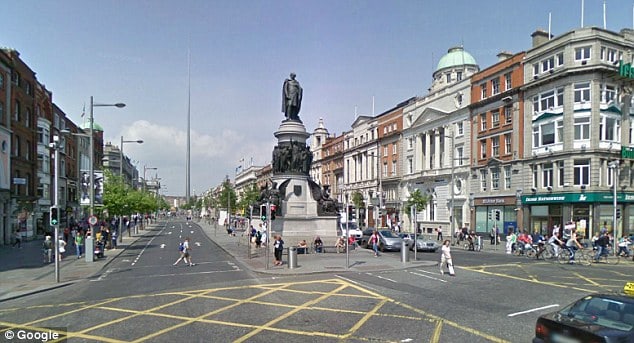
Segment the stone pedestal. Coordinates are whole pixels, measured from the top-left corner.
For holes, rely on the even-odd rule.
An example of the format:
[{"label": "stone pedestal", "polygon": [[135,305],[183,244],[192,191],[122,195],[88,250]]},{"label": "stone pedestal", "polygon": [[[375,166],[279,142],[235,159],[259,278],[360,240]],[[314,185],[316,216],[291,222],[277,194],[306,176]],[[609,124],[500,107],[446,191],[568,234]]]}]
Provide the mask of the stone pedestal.
[{"label": "stone pedestal", "polygon": [[[296,165],[291,164],[289,168],[285,167],[288,158],[284,158],[282,163],[274,166],[271,180],[279,191],[280,207],[277,218],[272,224],[273,233],[281,234],[288,246],[295,245],[304,238],[310,245],[316,236],[320,236],[325,244],[335,243],[337,236],[337,216],[323,216],[318,215],[319,202],[313,197],[308,174],[306,170],[298,170]],[[277,151],[294,145],[305,146],[306,140],[310,137],[301,121],[285,120],[274,134],[278,141]],[[274,157],[274,165],[276,162]]]}]

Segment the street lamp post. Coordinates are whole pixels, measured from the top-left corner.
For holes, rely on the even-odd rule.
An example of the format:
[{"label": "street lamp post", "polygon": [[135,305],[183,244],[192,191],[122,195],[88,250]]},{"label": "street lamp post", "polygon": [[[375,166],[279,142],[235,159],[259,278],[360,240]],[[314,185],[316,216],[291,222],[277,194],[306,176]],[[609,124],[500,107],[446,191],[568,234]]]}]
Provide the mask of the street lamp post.
[{"label": "street lamp post", "polygon": [[[123,147],[124,143],[135,143],[142,144],[144,140],[124,140],[124,136],[121,136],[121,143],[119,149],[119,158],[120,162],[119,169],[119,176],[120,176],[123,183],[125,183],[125,178],[123,174],[123,168],[124,160]],[[122,221],[123,217],[124,216],[120,215],[118,228],[118,232],[119,242],[122,242]],[[131,236],[131,232],[128,230],[129,237]]]},{"label": "street lamp post", "polygon": [[[54,150],[54,202],[53,207],[57,209],[59,216],[59,188],[58,184],[59,178],[59,138],[56,134],[53,138],[53,143],[50,143],[50,148]],[[59,222],[54,224],[54,248],[55,270],[55,278],[57,283],[61,282],[60,281],[60,277],[59,242],[60,239],[59,234]]]},{"label": "street lamp post", "polygon": [[[90,200],[89,209],[91,218],[94,214],[94,153],[95,155],[94,146],[94,107],[113,107],[122,108],[126,106],[124,103],[107,104],[95,103],[92,95],[90,98],[89,132],[89,142],[90,160],[89,165],[90,191],[89,189]],[[90,254],[86,253],[86,261],[94,261],[93,255],[95,241],[94,240],[95,236],[92,224],[90,225],[91,233],[90,238],[86,240],[86,246],[91,243],[92,247]]]},{"label": "street lamp post", "polygon": [[[612,178],[613,188],[613,235],[616,240],[620,236],[617,232],[617,184],[619,168],[620,163],[619,160],[614,160],[608,164],[609,168],[612,169],[613,174]],[[613,249],[615,253],[617,249]]]}]

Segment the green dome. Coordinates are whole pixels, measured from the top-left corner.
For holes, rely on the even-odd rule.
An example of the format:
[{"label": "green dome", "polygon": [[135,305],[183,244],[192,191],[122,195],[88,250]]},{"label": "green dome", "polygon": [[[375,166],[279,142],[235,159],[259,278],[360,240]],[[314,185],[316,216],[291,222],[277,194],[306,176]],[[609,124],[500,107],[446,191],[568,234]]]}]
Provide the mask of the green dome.
[{"label": "green dome", "polygon": [[[104,132],[103,127],[101,126],[97,123],[93,121],[93,131],[99,131]],[[90,130],[90,124],[89,122],[85,122],[78,126],[83,130]]]},{"label": "green dome", "polygon": [[451,68],[456,66],[473,65],[477,65],[477,63],[471,54],[465,51],[461,45],[457,47],[453,47],[448,50],[448,53],[441,58],[438,63],[436,71],[444,69]]}]

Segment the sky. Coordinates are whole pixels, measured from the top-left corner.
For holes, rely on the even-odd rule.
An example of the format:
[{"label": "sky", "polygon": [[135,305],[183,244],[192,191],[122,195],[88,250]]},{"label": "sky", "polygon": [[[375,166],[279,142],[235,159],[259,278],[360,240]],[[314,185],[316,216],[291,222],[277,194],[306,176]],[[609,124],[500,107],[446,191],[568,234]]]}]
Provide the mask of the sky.
[{"label": "sky", "polygon": [[[94,107],[94,118],[104,129],[104,139],[118,146],[122,135],[127,140],[143,139],[144,144],[125,144],[124,153],[132,159],[142,175],[144,167],[158,168],[147,172],[147,178],[161,177],[162,193],[185,196],[186,182],[187,112],[191,117],[191,195],[199,194],[219,184],[228,176],[233,179],[238,167],[268,165],[276,140],[274,134],[285,117],[281,111],[281,85],[291,72],[295,72],[304,92],[300,117],[309,133],[313,133],[321,117],[330,134],[337,136],[350,129],[356,115],[378,115],[411,97],[425,95],[438,61],[452,46],[463,45],[483,69],[495,63],[501,50],[515,53],[530,49],[531,33],[540,28],[547,30],[549,13],[552,17],[551,32],[556,35],[581,27],[581,0],[442,0],[392,0],[388,1],[324,0],[285,1],[281,0],[120,0],[78,1],[2,0],[0,4],[3,14],[0,24],[0,46],[14,48],[53,95],[53,101],[77,124],[83,123],[82,113],[93,95],[96,104],[126,103],[126,108]],[[632,27],[634,0],[606,0],[607,29],[614,31]],[[603,0],[584,0],[584,26],[603,26]]]}]

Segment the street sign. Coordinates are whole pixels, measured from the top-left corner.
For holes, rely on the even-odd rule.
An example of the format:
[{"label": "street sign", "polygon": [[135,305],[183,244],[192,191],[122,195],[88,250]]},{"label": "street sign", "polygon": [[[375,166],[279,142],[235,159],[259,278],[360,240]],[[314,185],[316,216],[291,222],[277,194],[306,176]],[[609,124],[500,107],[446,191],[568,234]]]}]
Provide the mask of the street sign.
[{"label": "street sign", "polygon": [[97,224],[98,223],[98,219],[97,217],[93,215],[94,216],[90,216],[88,220],[89,224],[93,226]]},{"label": "street sign", "polygon": [[634,147],[630,147],[622,146],[621,149],[621,157],[625,159],[634,159]]}]

